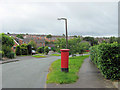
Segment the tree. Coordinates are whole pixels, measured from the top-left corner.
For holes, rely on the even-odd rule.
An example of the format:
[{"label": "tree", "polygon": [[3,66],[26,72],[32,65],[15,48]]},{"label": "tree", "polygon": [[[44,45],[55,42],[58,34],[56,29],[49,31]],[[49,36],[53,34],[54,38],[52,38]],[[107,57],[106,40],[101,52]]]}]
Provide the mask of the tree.
[{"label": "tree", "polygon": [[29,43],[27,46],[29,56],[30,55],[32,54],[32,47]]},{"label": "tree", "polygon": [[75,34],[73,37],[77,38],[77,36]]},{"label": "tree", "polygon": [[7,32],[8,35],[11,33]]},{"label": "tree", "polygon": [[22,44],[21,47],[23,47],[27,48],[27,44]]},{"label": "tree", "polygon": [[40,47],[36,50],[40,53],[44,53],[44,48],[42,47]]},{"label": "tree", "polygon": [[22,34],[18,34],[18,35],[15,36],[22,39],[24,39]]},{"label": "tree", "polygon": [[47,45],[44,49],[45,54],[48,55],[49,51],[49,49]]},{"label": "tree", "polygon": [[15,50],[16,55],[21,55],[21,49],[19,45],[17,46],[16,47],[16,52]]},{"label": "tree", "polygon": [[56,50],[56,48],[55,47],[51,47],[51,50],[55,52]]},{"label": "tree", "polygon": [[70,50],[70,55],[71,53],[73,57],[75,53],[76,54],[78,50],[77,49],[78,45],[81,41],[77,38],[73,38],[73,39],[68,40],[68,47]]},{"label": "tree", "polygon": [[103,40],[102,43],[107,43],[107,41],[105,40]]},{"label": "tree", "polygon": [[51,42],[52,35],[50,33],[49,35],[45,36],[50,39]]},{"label": "tree", "polygon": [[47,41],[45,41],[45,44],[49,44],[49,42]]},{"label": "tree", "polygon": [[77,49],[79,54],[83,54],[84,51],[89,49],[90,47],[89,42],[83,42],[79,43],[79,44]]},{"label": "tree", "polygon": [[27,44],[30,44],[35,51],[37,48],[37,44],[32,40]]},{"label": "tree", "polygon": [[45,37],[47,38],[52,38],[52,35],[50,34]]},{"label": "tree", "polygon": [[91,37],[87,36],[89,37],[84,37],[83,40],[87,41],[91,41],[90,42],[94,40],[94,37]]},{"label": "tree", "polygon": [[[78,51],[78,47],[79,49],[78,45],[81,41],[80,37],[76,37],[78,38],[75,38],[68,40],[68,49],[70,49],[69,53],[71,56],[71,53],[73,57],[75,53],[76,54]],[[56,44],[56,49],[59,53],[60,51],[60,49],[65,49],[66,47],[66,39],[62,38],[61,39],[57,39]]]},{"label": "tree", "polygon": [[96,45],[98,44],[98,40],[95,40],[94,37],[91,37],[87,36],[89,37],[85,37],[82,39],[91,43],[91,46]]},{"label": "tree", "polygon": [[28,51],[27,44],[22,44],[21,47],[21,51],[22,55],[28,55]]},{"label": "tree", "polygon": [[91,43],[92,47],[94,45],[98,45],[98,40],[93,40]]},{"label": "tree", "polygon": [[61,53],[60,52],[60,49],[65,49],[66,47],[66,42],[65,38],[60,38],[62,39],[58,38],[57,37],[57,41],[55,43],[57,44],[55,44],[57,52]]},{"label": "tree", "polygon": [[114,37],[110,37],[109,42],[110,43],[116,42],[118,40]]},{"label": "tree", "polygon": [[28,51],[27,47],[21,47],[21,51],[22,55],[28,55]]},{"label": "tree", "polygon": [[65,37],[65,34],[61,35],[64,37]]},{"label": "tree", "polygon": [[12,51],[11,50],[11,49],[14,44],[14,40],[10,37],[6,35],[3,33],[1,34],[0,35],[0,40],[2,43],[2,51],[3,51],[5,56]]},{"label": "tree", "polygon": [[117,40],[118,43],[120,43],[120,37],[118,37]]}]

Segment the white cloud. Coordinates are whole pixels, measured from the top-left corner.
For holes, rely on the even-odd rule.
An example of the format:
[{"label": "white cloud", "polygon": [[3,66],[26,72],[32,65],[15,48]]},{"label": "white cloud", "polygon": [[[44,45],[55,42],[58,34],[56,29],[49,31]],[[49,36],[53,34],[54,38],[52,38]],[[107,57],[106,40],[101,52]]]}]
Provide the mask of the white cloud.
[{"label": "white cloud", "polygon": [[62,21],[58,21],[57,18],[60,17],[66,17],[68,20],[68,29],[69,35],[74,35],[72,34],[81,35],[105,36],[112,35],[116,35],[117,37],[118,31],[118,13],[117,8],[118,10],[117,2],[105,2],[97,3],[93,2],[91,3],[89,2],[85,3],[81,2],[71,3],[57,3],[59,2],[50,3],[46,2],[48,3],[9,3],[5,4],[5,3],[0,6],[0,15],[3,22],[2,21],[3,26],[2,30],[5,30],[2,32],[21,33],[41,33],[50,34],[48,33],[56,34],[60,34],[58,35],[65,33],[64,26],[64,22]]}]

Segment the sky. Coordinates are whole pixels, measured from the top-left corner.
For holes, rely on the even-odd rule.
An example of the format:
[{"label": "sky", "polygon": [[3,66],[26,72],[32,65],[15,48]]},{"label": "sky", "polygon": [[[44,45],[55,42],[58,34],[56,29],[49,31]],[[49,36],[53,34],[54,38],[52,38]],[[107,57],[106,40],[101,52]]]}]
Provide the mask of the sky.
[{"label": "sky", "polygon": [[68,21],[68,35],[73,35],[92,36],[118,36],[118,2],[40,2],[32,0],[28,1],[28,0],[23,1],[17,0],[20,2],[18,2],[14,0],[2,0],[2,2],[0,5],[0,31],[1,31],[5,33],[9,32],[10,33],[21,33],[40,34],[45,34],[60,35],[65,34],[65,24],[63,20],[57,20],[57,18],[65,17]]}]

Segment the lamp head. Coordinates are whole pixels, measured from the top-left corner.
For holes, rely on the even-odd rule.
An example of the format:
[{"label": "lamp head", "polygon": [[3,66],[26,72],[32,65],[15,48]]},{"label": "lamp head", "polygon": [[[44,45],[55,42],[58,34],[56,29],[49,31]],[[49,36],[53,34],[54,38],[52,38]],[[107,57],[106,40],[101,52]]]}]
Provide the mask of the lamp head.
[{"label": "lamp head", "polygon": [[65,18],[58,18],[58,20],[68,20]]}]

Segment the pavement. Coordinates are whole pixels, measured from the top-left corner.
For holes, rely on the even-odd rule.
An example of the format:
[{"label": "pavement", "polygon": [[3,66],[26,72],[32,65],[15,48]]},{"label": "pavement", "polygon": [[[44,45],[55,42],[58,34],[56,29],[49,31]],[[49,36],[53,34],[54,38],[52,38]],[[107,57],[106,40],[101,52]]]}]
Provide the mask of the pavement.
[{"label": "pavement", "polygon": [[19,61],[18,59],[8,59],[10,60],[0,61],[0,64],[2,64],[6,63]]},{"label": "pavement", "polygon": [[16,58],[20,60],[21,61],[14,62],[3,64],[2,65],[2,88],[45,88],[46,84],[46,77],[48,73],[48,69],[53,61],[58,60],[56,59],[60,59],[60,57],[58,56],[49,56],[45,58],[35,58],[31,56],[24,56],[22,57],[18,57]]},{"label": "pavement", "polygon": [[118,83],[118,89],[120,90],[120,80]]},{"label": "pavement", "polygon": [[116,88],[114,86],[110,80],[106,80],[101,74],[100,72],[96,67],[90,60],[88,57],[87,59],[85,59],[83,64],[80,70],[78,76],[79,74],[79,78],[77,82],[76,83],[68,84],[47,84],[47,88]]}]

